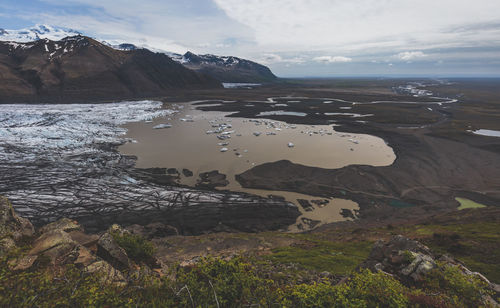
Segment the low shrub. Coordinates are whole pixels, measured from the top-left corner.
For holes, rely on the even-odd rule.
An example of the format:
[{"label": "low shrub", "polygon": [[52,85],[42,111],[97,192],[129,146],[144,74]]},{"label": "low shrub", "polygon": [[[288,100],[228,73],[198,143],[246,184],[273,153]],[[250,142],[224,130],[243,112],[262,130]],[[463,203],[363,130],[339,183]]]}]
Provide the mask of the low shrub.
[{"label": "low shrub", "polygon": [[129,257],[133,260],[137,262],[143,262],[147,263],[151,261],[155,252],[155,249],[152,243],[139,235],[125,233],[121,234],[118,232],[111,232],[111,234],[118,245],[122,247],[126,252]]}]

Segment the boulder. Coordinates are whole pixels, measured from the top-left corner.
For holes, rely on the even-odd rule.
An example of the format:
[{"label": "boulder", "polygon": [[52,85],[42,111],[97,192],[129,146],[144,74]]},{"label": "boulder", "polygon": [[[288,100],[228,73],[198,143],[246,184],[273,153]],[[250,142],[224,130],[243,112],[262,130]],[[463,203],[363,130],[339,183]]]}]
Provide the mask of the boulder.
[{"label": "boulder", "polygon": [[94,234],[87,234],[81,231],[72,231],[68,233],[72,240],[79,244],[80,245],[90,249],[91,251],[96,252],[97,250],[97,243],[99,239],[99,236]]},{"label": "boulder", "polygon": [[43,234],[38,238],[34,241],[32,249],[28,252],[27,256],[43,255],[49,258],[54,265],[58,260],[60,261],[72,256],[69,256],[78,245],[66,232],[59,230],[54,230]]},{"label": "boulder", "polygon": [[12,270],[16,271],[21,270],[25,270],[30,268],[38,258],[38,255],[27,255],[20,258],[9,261],[9,268]]},{"label": "boulder", "polygon": [[368,268],[374,271],[383,271],[389,274],[396,276],[403,281],[411,284],[422,280],[426,274],[437,266],[433,255],[428,247],[418,242],[399,235],[392,237],[389,242],[379,241],[375,243],[369,256],[360,267],[364,268]]},{"label": "boulder", "polygon": [[28,219],[23,218],[18,216],[15,212],[12,206],[6,197],[0,196],[0,238],[6,238],[8,237],[12,239],[16,242],[25,237],[29,237],[33,236],[35,232],[33,226]]},{"label": "boulder", "polygon": [[39,229],[39,232],[43,234],[51,231],[58,230],[66,232],[77,231],[83,231],[83,228],[76,221],[66,218],[62,218],[57,221],[52,223],[50,223],[44,226]]},{"label": "boulder", "polygon": [[0,240],[0,256],[6,253],[16,247],[16,243],[15,242],[12,238],[8,237],[6,237],[1,239]]},{"label": "boulder", "polygon": [[114,267],[120,270],[125,270],[131,268],[131,263],[124,249],[117,244],[110,233],[106,231],[99,239],[97,243],[97,255],[108,262]]},{"label": "boulder", "polygon": [[59,246],[64,246],[68,245],[73,247],[77,245],[71,238],[68,233],[60,230],[55,230],[43,234],[38,238],[34,242],[32,248],[28,254],[32,255],[39,254],[43,253],[51,249],[55,248]]},{"label": "boulder", "polygon": [[78,256],[74,262],[75,265],[80,266],[78,265],[84,266],[88,266],[98,260],[97,258],[90,250],[83,246],[78,246],[77,249]]},{"label": "boulder", "polygon": [[94,273],[102,275],[101,278],[101,282],[106,283],[112,283],[121,286],[126,285],[126,280],[122,273],[105,261],[101,260],[90,264],[85,267],[85,271],[89,273]]}]

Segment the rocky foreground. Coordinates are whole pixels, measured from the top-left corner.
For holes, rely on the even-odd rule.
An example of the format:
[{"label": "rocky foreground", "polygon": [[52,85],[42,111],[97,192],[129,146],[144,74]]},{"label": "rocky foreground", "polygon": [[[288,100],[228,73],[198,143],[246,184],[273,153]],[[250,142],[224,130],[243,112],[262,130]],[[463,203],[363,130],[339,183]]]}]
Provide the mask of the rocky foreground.
[{"label": "rocky foreground", "polygon": [[[264,267],[243,263],[237,254],[227,255],[220,259],[210,259],[196,258],[188,262],[167,263],[162,261],[161,249],[142,239],[142,236],[167,239],[175,230],[158,226],[136,226],[127,230],[115,225],[100,234],[89,234],[75,221],[64,218],[36,229],[28,220],[17,215],[6,198],[0,198],[0,256],[2,263],[0,285],[10,285],[9,296],[0,298],[2,304],[13,303],[26,296],[21,306],[48,306],[60,297],[58,302],[63,306],[81,306],[84,300],[78,297],[89,284],[96,283],[97,289],[91,293],[92,298],[101,292],[112,292],[105,298],[99,298],[97,305],[118,305],[119,300],[128,300],[128,304],[150,305],[155,300],[147,297],[155,287],[146,281],[159,279],[160,286],[169,282],[172,288],[168,300],[163,298],[162,306],[196,305],[219,306],[219,301],[225,306],[234,306],[234,299],[226,288],[236,288],[236,296],[241,302],[235,306],[254,303],[278,303],[285,307],[296,307],[329,306],[342,307],[357,303],[369,307],[381,305],[395,307],[467,307],[473,306],[498,307],[497,301],[500,295],[500,285],[491,282],[481,274],[470,270],[451,256],[436,254],[423,244],[400,235],[394,236],[388,241],[377,241],[368,256],[351,275],[338,275],[328,272],[300,271],[297,265],[282,266],[270,264]],[[53,280],[52,291],[32,291],[41,286],[35,284],[19,289],[25,278],[18,273],[49,275],[45,279]],[[264,288],[272,286],[283,288],[280,294]],[[211,289],[203,290],[200,284],[206,278]],[[70,293],[66,295],[53,293],[58,287]],[[224,285],[224,279],[235,279],[234,284]],[[257,298],[246,295],[253,287]],[[243,280],[247,284],[238,289]],[[188,295],[181,295],[184,289]],[[36,275],[30,279],[40,279]],[[260,282],[261,277],[269,277]]]}]

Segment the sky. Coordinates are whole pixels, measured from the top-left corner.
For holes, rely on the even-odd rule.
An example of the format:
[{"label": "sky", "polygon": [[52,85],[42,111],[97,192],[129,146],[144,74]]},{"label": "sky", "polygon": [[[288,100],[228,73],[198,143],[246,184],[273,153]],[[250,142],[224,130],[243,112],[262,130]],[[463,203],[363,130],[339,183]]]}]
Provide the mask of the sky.
[{"label": "sky", "polygon": [[112,42],[125,42],[148,46],[154,49],[182,53],[188,51],[237,56],[253,60],[269,66],[279,77],[393,76],[500,76],[500,0],[248,0],[0,0],[0,29],[19,29],[41,24],[74,29],[95,38]]}]

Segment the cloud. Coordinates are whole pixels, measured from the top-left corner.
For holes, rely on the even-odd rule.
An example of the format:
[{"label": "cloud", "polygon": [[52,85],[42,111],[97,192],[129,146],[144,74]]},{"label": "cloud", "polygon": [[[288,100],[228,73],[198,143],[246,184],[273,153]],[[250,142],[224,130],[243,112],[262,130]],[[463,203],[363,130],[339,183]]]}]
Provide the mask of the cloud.
[{"label": "cloud", "polygon": [[[500,36],[500,27],[498,16],[500,9],[500,0],[476,0],[472,6],[468,1],[445,0],[419,0],[418,4],[414,1],[386,0],[275,0],[271,1],[253,0],[213,0],[230,18],[253,29],[257,45],[269,47],[276,51],[305,50],[326,50],[340,54],[350,50],[368,50],[362,45],[371,44],[377,49],[405,51],[409,48],[427,49],[438,46],[443,47],[472,46],[497,44]],[[480,29],[482,25],[487,25],[488,30],[466,36],[456,31],[457,27]]]},{"label": "cloud", "polygon": [[319,57],[314,57],[312,60],[316,62],[329,63],[342,63],[351,62],[352,60],[353,59],[348,57],[342,56],[317,56]]},{"label": "cloud", "polygon": [[421,51],[404,51],[406,52],[402,52],[394,56],[401,60],[406,61],[410,61],[425,57],[428,56]]},{"label": "cloud", "polygon": [[280,55],[274,54],[264,54],[261,59],[261,62],[266,63],[266,64],[282,62],[283,60],[283,59]]},{"label": "cloud", "polygon": [[[226,41],[230,39],[234,42],[247,42],[253,40],[251,30],[244,25],[229,18],[210,0],[122,0],[118,6],[116,0],[64,0],[38,0],[42,5],[34,10],[28,5],[17,5],[16,9],[10,10],[11,15],[15,14],[23,19],[31,19],[34,23],[48,24],[76,29],[86,34],[112,41],[128,42],[149,47],[177,52],[184,52],[188,50],[196,52],[216,52],[233,46]],[[210,47],[199,43],[210,43]]]},{"label": "cloud", "polygon": [[[72,28],[86,34],[111,42],[127,42],[157,50],[166,50],[181,53],[190,50],[196,53],[208,53],[239,56],[267,64],[274,72],[298,76],[319,75],[387,72],[389,63],[394,63],[393,69],[424,72],[441,59],[445,60],[439,73],[452,72],[483,71],[500,72],[499,64],[491,65],[500,61],[500,0],[475,0],[473,6],[469,1],[439,0],[402,1],[398,0],[220,0],[64,0],[0,0],[0,24],[2,28],[15,29],[31,26],[38,23]],[[346,63],[350,65],[324,65],[330,63]]]},{"label": "cloud", "polygon": [[272,53],[268,53],[262,55],[256,59],[256,61],[264,64],[285,63],[288,65],[293,64],[301,64],[306,62],[309,60],[305,57],[300,55],[296,56],[283,56],[278,54]]}]

